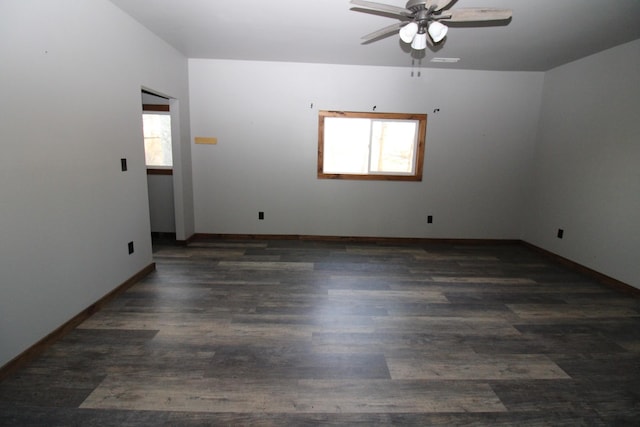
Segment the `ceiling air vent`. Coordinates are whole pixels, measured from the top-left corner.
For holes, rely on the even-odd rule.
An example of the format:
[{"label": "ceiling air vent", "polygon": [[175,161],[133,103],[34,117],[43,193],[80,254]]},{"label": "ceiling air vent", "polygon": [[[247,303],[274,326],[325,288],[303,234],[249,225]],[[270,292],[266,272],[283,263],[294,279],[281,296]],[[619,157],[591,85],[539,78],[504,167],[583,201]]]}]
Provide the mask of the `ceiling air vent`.
[{"label": "ceiling air vent", "polygon": [[461,60],[459,59],[461,58],[451,58],[439,57],[435,57],[430,60],[430,62],[447,63],[455,63]]}]

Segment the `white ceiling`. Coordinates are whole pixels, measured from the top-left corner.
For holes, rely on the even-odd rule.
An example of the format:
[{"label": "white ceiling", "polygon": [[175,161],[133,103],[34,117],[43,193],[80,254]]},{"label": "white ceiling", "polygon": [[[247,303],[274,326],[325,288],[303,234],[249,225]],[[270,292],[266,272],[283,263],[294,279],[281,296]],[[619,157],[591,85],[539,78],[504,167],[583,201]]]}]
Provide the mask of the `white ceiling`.
[{"label": "white ceiling", "polygon": [[[345,0],[110,0],[116,5],[189,58],[208,58],[390,66],[412,66],[412,61],[423,66],[465,69],[530,71],[543,71],[620,44],[640,38],[640,0],[457,0],[452,8],[481,7],[511,8],[514,17],[507,25],[451,28],[444,43],[423,52],[423,58],[417,58],[395,34],[368,44],[362,44],[359,37],[398,21],[393,18],[350,10],[353,6]],[[434,57],[460,57],[458,64],[437,64],[429,61]],[[403,7],[405,0],[374,0]]]}]

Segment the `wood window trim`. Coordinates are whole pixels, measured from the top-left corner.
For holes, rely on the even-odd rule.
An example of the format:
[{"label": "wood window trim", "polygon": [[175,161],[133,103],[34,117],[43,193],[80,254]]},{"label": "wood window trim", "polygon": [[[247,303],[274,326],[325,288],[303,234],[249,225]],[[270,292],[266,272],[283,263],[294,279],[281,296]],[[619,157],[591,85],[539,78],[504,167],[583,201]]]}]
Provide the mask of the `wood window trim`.
[{"label": "wood window trim", "polygon": [[168,105],[156,104],[143,104],[143,111],[146,112],[170,112],[170,106]]},{"label": "wood window trim", "polygon": [[[318,113],[318,156],[317,175],[318,179],[370,180],[385,181],[422,181],[426,133],[427,114],[420,114],[361,112],[339,111],[330,111],[320,110]],[[324,121],[326,117],[362,118],[375,119],[408,120],[414,120],[418,121],[418,132],[417,151],[415,163],[415,173],[411,175],[371,174],[356,174],[324,173]]]},{"label": "wood window trim", "polygon": [[173,169],[150,168],[149,168],[147,168],[147,175],[173,175]]}]

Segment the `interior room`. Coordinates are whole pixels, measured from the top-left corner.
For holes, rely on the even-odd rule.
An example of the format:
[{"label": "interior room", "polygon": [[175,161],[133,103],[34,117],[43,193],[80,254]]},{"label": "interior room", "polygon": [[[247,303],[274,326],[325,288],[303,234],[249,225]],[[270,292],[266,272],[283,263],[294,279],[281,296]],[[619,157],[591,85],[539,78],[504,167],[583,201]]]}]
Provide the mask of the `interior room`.
[{"label": "interior room", "polygon": [[[0,201],[0,425],[33,425],[362,424],[452,425],[457,424],[631,424],[640,414],[640,303],[640,25],[640,1],[528,0],[321,1],[1,0],[0,9],[0,85],[6,101],[0,104]],[[319,178],[320,112],[400,113],[426,115],[420,180]],[[243,359],[243,332],[268,348],[271,329],[249,328],[256,315],[274,322],[312,321],[313,313],[324,313],[328,325],[285,328],[287,336],[308,341],[278,341],[276,359],[292,354],[294,369],[323,353],[344,368],[342,382],[305,371],[298,377],[268,362],[258,374],[247,370],[242,389],[221,374]],[[183,347],[205,372],[189,392],[182,386],[195,378],[163,365],[147,377],[163,377],[166,393],[114,383],[136,365],[135,355],[152,346],[152,358],[167,356],[167,334],[178,338],[185,323]],[[151,167],[145,149],[144,113],[170,116],[170,163]],[[448,26],[445,38],[417,50],[397,35],[415,18],[408,6],[423,7],[432,7],[418,34],[438,20]],[[478,364],[426,365],[433,347],[406,348],[396,340],[404,333],[434,333],[441,329],[448,336],[428,341],[453,361],[465,354],[482,357]],[[386,333],[380,352],[328,340],[341,321],[351,334]],[[228,344],[205,349],[193,343],[189,321],[200,309],[213,316],[204,336]],[[171,326],[161,314],[185,308],[188,300],[195,304]],[[502,18],[491,22],[465,22],[464,11]],[[300,292],[310,313],[282,298]],[[456,376],[483,365],[490,377]],[[111,361],[98,371],[85,364],[93,358]],[[276,389],[269,381],[268,367],[280,375]],[[127,394],[140,397],[139,406],[123,404]],[[437,400],[455,389],[464,399]],[[53,385],[45,372],[64,372]],[[478,333],[470,338],[458,335],[467,326]],[[529,341],[547,333],[539,350]],[[204,396],[216,389],[220,394],[213,403]],[[544,389],[547,380],[558,388]]]}]

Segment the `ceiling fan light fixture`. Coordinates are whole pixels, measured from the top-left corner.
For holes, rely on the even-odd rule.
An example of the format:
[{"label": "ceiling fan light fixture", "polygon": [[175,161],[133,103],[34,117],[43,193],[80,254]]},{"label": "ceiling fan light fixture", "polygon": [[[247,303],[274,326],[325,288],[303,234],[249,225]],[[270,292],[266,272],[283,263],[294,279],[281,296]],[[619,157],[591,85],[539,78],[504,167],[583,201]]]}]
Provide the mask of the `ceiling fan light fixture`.
[{"label": "ceiling fan light fixture", "polygon": [[399,35],[402,41],[406,43],[411,43],[418,32],[418,24],[414,22],[410,22],[399,30]]},{"label": "ceiling fan light fixture", "polygon": [[441,23],[437,21],[432,21],[428,27],[428,32],[430,36],[434,43],[437,43],[443,40],[446,35],[448,31],[448,27]]},{"label": "ceiling fan light fixture", "polygon": [[411,47],[415,50],[423,50],[426,48],[427,44],[427,34],[423,32],[415,35],[411,44]]}]

